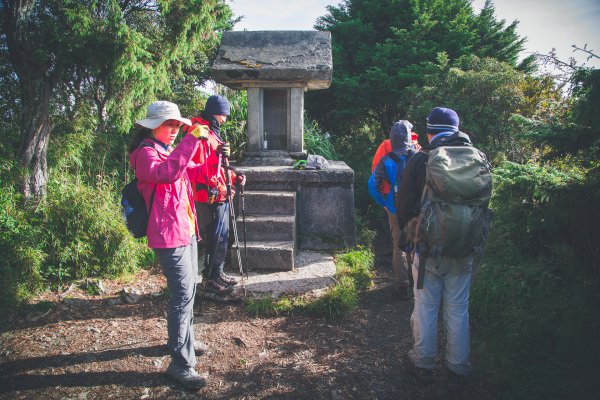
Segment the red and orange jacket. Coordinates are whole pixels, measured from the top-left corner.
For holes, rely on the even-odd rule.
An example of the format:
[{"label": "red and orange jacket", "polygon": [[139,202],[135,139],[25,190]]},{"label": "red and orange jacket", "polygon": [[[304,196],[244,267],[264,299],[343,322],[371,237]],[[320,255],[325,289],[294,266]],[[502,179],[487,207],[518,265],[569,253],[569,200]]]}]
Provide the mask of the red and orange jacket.
[{"label": "red and orange jacket", "polygon": [[[220,147],[223,143],[216,134],[210,131],[208,141],[202,141],[192,159],[194,163],[202,165],[199,173],[196,178],[196,185],[192,185],[194,193],[194,201],[201,202],[208,202],[208,188],[216,188],[218,192],[216,202],[224,202],[227,200],[226,177],[226,169],[225,165],[227,161],[223,158],[220,151]],[[209,122],[200,117],[195,117],[191,119],[192,125],[189,129],[191,131],[196,124],[210,126]],[[233,197],[235,194],[235,189],[236,175],[233,170],[229,170],[232,193]]]},{"label": "red and orange jacket", "polygon": [[[380,144],[375,153],[372,163],[372,172],[374,171],[381,158],[393,150],[391,144],[390,139],[386,139]],[[384,195],[388,194],[390,190],[390,185],[387,181],[383,181],[380,188],[379,188]]]}]

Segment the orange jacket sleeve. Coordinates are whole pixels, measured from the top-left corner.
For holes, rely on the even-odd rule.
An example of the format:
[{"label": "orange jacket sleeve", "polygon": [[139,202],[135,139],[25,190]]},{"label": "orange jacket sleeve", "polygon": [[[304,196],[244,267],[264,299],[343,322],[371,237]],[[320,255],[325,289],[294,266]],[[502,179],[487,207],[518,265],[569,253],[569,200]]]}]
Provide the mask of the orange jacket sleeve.
[{"label": "orange jacket sleeve", "polygon": [[383,156],[392,151],[390,139],[386,139],[380,144],[375,153],[372,163],[372,172],[374,171],[379,161]]}]

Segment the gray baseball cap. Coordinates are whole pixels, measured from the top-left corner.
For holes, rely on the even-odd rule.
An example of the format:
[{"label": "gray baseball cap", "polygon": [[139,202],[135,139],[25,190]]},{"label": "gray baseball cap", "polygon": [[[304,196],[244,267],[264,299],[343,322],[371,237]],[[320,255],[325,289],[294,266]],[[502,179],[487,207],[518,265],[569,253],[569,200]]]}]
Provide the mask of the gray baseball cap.
[{"label": "gray baseball cap", "polygon": [[190,120],[186,118],[182,118],[178,106],[172,102],[164,101],[155,101],[147,107],[147,113],[146,118],[135,122],[135,124],[149,129],[156,129],[166,121],[169,120],[177,120],[189,126],[193,125]]}]

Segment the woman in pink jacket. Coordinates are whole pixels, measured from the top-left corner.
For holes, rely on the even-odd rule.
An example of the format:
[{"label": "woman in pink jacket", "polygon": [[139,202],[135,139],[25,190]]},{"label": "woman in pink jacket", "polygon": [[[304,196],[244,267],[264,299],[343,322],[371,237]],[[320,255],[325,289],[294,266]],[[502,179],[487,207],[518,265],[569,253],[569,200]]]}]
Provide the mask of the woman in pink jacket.
[{"label": "woman in pink jacket", "polygon": [[205,385],[207,376],[198,374],[195,370],[196,360],[195,351],[206,352],[206,345],[194,340],[193,317],[193,309],[198,271],[197,246],[198,231],[191,182],[195,182],[201,166],[190,160],[198,148],[200,141],[208,139],[208,128],[200,126],[187,134],[175,148],[171,148],[182,124],[191,125],[191,120],[182,117],[176,104],[165,101],[157,101],[148,106],[146,118],[135,123],[140,127],[129,147],[130,161],[138,179],[138,188],[142,194],[150,211],[147,230],[148,246],[153,249],[162,267],[170,293],[170,299],[167,322],[168,332],[168,346],[172,359],[166,373],[187,388],[197,390]]}]

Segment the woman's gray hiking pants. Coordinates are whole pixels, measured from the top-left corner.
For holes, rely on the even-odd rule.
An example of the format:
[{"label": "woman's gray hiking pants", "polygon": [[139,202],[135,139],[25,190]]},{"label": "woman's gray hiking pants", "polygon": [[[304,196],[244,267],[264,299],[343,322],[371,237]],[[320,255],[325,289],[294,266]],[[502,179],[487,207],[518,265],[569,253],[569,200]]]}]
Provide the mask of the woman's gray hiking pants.
[{"label": "woman's gray hiking pants", "polygon": [[196,235],[192,235],[189,246],[163,249],[154,248],[155,253],[163,269],[163,273],[167,279],[167,284],[170,294],[167,322],[168,332],[168,341],[167,345],[170,351],[173,363],[183,367],[194,367],[196,363],[194,348],[193,308],[196,289],[196,278],[198,274],[198,260]]}]

